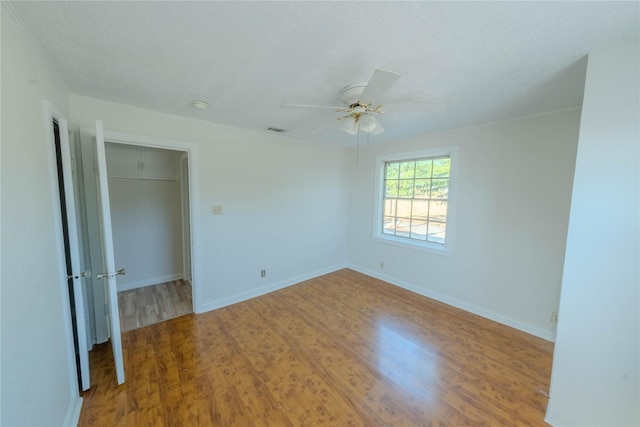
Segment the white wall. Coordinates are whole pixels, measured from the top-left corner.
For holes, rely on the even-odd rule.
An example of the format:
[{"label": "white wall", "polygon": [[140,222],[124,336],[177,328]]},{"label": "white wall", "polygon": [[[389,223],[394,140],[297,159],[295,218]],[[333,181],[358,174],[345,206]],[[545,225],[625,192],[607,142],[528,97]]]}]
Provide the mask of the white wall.
[{"label": "white wall", "polygon": [[[303,143],[280,136],[247,131],[72,94],[71,99],[72,118],[75,125],[91,127],[96,119],[104,120],[104,129],[197,143],[199,158],[199,229],[202,290],[199,310],[208,310],[345,266],[346,260],[347,152],[337,147]],[[211,215],[212,205],[223,205],[223,215]],[[261,269],[267,269],[267,277],[260,278]]]},{"label": "white wall", "polygon": [[53,148],[47,142],[42,101],[47,100],[69,119],[69,95],[64,85],[51,71],[2,3],[1,8],[2,57],[1,84],[2,88],[1,171],[2,208],[1,215],[1,335],[2,339],[1,362],[1,426],[32,425],[61,425],[72,422],[79,413],[79,398],[70,328],[69,304],[65,280],[66,273],[59,261],[63,247],[60,238],[60,224],[53,219],[59,209],[55,180],[51,179],[55,170]]},{"label": "white wall", "polygon": [[118,291],[127,290],[174,280],[183,276],[181,204],[179,181],[109,178],[109,191],[116,268],[126,268],[126,275],[117,277]]},{"label": "white wall", "polygon": [[[579,109],[429,135],[384,146],[371,146],[360,150],[360,162],[351,169],[350,188],[348,259],[353,268],[550,340],[554,338],[556,325],[550,321],[552,312],[557,311],[579,122]],[[455,231],[452,255],[444,256],[386,244],[371,239],[374,201],[374,160],[382,154],[407,152],[442,146],[458,146],[457,193],[452,195],[458,204],[453,224]]]},{"label": "white wall", "polygon": [[638,42],[611,50],[590,54],[588,63],[585,91],[563,277],[557,340],[555,348],[547,421],[557,426],[591,425],[595,426],[640,425],[640,388],[639,369],[640,361],[639,220],[640,168],[639,47]]}]

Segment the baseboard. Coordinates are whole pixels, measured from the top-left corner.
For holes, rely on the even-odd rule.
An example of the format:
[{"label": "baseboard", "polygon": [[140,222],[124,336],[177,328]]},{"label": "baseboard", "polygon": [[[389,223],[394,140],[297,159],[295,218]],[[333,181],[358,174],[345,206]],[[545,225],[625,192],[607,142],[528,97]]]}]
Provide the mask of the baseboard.
[{"label": "baseboard", "polygon": [[[566,424],[566,420],[564,424],[556,423],[550,415],[551,414],[553,415],[555,412],[553,408],[554,404],[554,400],[553,402],[549,396],[549,398],[545,416],[544,421],[551,426],[556,427],[570,427],[570,424]],[[638,424],[633,424],[636,425]]]},{"label": "baseboard", "polygon": [[118,292],[130,290],[158,284],[172,281],[182,279],[184,275],[181,272],[176,274],[168,275],[146,279],[134,282],[124,283],[117,283],[117,290]]},{"label": "baseboard", "polygon": [[227,297],[215,300],[201,305],[196,312],[202,313],[220,308],[244,301],[270,293],[296,284],[308,280],[348,267],[345,263],[332,266],[301,275],[296,276],[261,287]]},{"label": "baseboard", "polygon": [[361,273],[384,281],[418,294],[463,310],[516,329],[551,342],[555,342],[555,334],[549,331],[530,325],[521,322],[517,320],[493,311],[464,302],[417,286],[408,282],[356,265],[348,265],[348,268]]},{"label": "baseboard", "polygon": [[63,424],[64,427],[74,427],[78,425],[81,410],[82,406],[83,398],[77,395],[72,398],[67,409],[65,418]]}]

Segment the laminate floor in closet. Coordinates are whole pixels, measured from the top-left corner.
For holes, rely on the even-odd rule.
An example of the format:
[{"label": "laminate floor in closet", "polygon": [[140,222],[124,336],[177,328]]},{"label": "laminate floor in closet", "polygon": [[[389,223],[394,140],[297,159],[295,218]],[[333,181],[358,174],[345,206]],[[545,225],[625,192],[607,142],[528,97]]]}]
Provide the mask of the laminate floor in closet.
[{"label": "laminate floor in closet", "polygon": [[192,313],[192,287],[188,281],[180,279],[173,281],[131,290],[119,292],[118,297],[120,323],[122,332],[126,332],[187,314]]}]

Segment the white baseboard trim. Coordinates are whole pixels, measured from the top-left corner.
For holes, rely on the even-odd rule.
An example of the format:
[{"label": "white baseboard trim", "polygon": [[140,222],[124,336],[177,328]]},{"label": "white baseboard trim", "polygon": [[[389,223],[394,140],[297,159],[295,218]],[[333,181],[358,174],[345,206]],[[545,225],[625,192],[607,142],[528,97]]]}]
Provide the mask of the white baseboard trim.
[{"label": "white baseboard trim", "polygon": [[348,268],[361,273],[384,281],[418,294],[463,310],[519,330],[551,342],[555,342],[555,333],[530,325],[521,322],[512,318],[481,307],[422,288],[408,282],[356,265],[349,264]]},{"label": "white baseboard trim", "polygon": [[76,427],[78,424],[82,406],[83,398],[78,395],[72,397],[72,399],[68,406],[63,424],[64,427]]},{"label": "white baseboard trim", "polygon": [[227,297],[219,299],[203,304],[196,309],[196,313],[202,313],[220,308],[241,302],[279,290],[313,278],[321,276],[347,267],[346,263],[332,266],[305,274],[296,276],[261,287]]},{"label": "white baseboard trim", "polygon": [[[545,416],[544,421],[551,426],[556,427],[564,427],[559,424],[556,424],[551,420],[547,417],[546,418]],[[547,411],[548,413],[548,408]]]},{"label": "white baseboard trim", "polygon": [[118,292],[130,290],[158,284],[172,281],[181,279],[184,277],[183,273],[179,273],[175,274],[157,277],[141,280],[135,282],[123,283],[117,283],[117,290]]}]

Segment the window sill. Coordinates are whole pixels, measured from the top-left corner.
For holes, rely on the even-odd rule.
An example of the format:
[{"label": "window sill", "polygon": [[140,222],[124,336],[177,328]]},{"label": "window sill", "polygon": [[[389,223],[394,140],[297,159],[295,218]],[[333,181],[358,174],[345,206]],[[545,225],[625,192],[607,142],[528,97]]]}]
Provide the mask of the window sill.
[{"label": "window sill", "polygon": [[410,240],[392,236],[380,235],[373,235],[371,240],[400,247],[443,256],[450,256],[453,252],[442,245],[416,242]]}]

